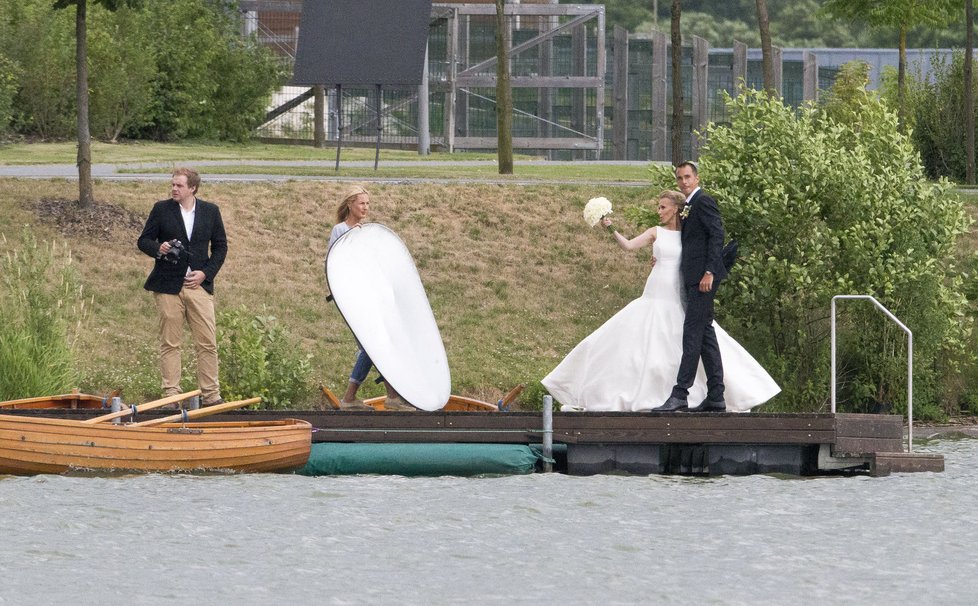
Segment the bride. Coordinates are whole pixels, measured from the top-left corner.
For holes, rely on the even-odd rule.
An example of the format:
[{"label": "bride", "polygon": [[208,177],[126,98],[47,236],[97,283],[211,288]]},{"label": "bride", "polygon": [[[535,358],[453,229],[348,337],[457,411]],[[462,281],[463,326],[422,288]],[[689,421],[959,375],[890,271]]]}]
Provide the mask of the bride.
[{"label": "bride", "polygon": [[[661,223],[630,240],[615,231],[614,236],[620,247],[629,252],[651,244],[654,262],[641,297],[631,302],[580,343],[541,382],[562,405],[562,410],[583,411],[647,411],[658,406],[670,396],[682,356],[682,338],[684,317],[679,264],[682,251],[680,235],[680,213],[686,198],[679,192],[666,190],[659,195],[657,210]],[[768,400],[780,392],[780,388],[750,354],[714,322],[724,368],[726,411],[743,412]],[[689,394],[689,401],[702,401],[707,394],[705,373],[701,362]],[[601,223],[609,228],[612,222],[605,216]]]}]

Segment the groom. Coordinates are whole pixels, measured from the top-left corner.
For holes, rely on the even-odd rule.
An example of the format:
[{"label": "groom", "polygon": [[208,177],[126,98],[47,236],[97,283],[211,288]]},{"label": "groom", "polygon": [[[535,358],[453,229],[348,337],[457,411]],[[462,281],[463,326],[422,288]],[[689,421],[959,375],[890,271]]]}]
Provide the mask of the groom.
[{"label": "groom", "polygon": [[[727,274],[721,258],[724,236],[724,229],[717,202],[699,188],[698,169],[694,163],[687,161],[676,167],[675,174],[678,187],[686,197],[686,204],[681,214],[683,218],[681,225],[682,256],[680,266],[682,285],[686,301],[686,312],[683,329],[683,352],[676,383],[667,402],[652,410],[663,412],[685,411],[698,412],[725,412],[722,360],[713,324],[714,298],[716,287]],[[707,378],[708,397],[696,407],[687,408],[688,389],[693,385],[701,356]]]}]

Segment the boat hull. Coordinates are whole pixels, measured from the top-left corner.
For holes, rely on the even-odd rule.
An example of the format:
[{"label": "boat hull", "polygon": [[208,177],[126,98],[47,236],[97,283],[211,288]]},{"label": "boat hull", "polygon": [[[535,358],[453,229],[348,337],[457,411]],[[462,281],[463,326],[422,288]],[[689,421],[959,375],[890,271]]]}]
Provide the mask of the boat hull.
[{"label": "boat hull", "polygon": [[276,421],[177,423],[146,427],[106,423],[92,424],[71,420],[0,415],[0,474],[28,475],[50,473],[58,474],[75,469],[91,470],[166,471],[228,470],[238,472],[273,472],[297,469],[305,464],[310,452],[312,426],[307,421],[288,419]]},{"label": "boat hull", "polygon": [[87,394],[73,393],[68,394],[27,398],[0,402],[0,412],[4,409],[99,409],[108,407],[110,398]]}]

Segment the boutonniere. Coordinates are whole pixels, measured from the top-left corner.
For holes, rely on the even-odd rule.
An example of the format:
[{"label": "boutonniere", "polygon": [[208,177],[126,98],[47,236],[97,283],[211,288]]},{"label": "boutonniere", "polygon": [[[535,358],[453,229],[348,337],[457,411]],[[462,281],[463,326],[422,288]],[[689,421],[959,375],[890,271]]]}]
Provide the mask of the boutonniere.
[{"label": "boutonniere", "polygon": [[679,214],[680,214],[681,219],[686,220],[688,217],[692,207],[692,203],[685,203]]}]

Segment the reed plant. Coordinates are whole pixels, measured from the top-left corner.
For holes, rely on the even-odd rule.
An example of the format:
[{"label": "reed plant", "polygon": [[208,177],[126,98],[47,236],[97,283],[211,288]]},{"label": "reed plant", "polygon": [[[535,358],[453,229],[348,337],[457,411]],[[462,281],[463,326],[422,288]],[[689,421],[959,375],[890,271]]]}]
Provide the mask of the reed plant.
[{"label": "reed plant", "polygon": [[2,279],[0,283],[0,305],[4,309],[0,322],[0,400],[13,399],[65,392],[76,386],[78,375],[75,357],[78,340],[88,309],[83,294],[84,290],[73,267],[72,254],[66,244],[39,242],[30,227],[24,227],[19,247],[9,250],[6,235],[0,234],[6,252],[2,260]]}]

